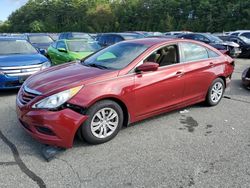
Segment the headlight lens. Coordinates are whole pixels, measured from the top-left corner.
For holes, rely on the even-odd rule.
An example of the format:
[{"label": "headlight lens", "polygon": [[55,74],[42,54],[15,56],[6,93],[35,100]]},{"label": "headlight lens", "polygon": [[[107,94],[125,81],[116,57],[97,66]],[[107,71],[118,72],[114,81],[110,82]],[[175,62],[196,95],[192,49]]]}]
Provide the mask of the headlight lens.
[{"label": "headlight lens", "polygon": [[42,68],[42,70],[51,66],[51,62],[47,61],[43,63],[42,64],[41,70]]},{"label": "headlight lens", "polygon": [[53,109],[57,108],[66,102],[75,95],[79,92],[82,87],[83,86],[77,86],[79,87],[72,88],[53,95],[45,98],[33,105],[32,108],[41,109]]}]

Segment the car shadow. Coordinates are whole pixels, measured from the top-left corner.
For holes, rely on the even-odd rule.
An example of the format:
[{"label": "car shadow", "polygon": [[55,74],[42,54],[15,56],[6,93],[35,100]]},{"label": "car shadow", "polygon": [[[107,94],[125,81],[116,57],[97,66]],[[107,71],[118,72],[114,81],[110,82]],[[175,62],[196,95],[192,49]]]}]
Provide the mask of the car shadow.
[{"label": "car shadow", "polygon": [[0,97],[10,96],[13,95],[17,95],[17,94],[19,90],[20,89],[10,89],[8,90],[0,90]]},{"label": "car shadow", "polygon": [[[183,111],[184,109],[197,108],[208,108],[208,106],[204,103],[206,102],[202,102],[193,105],[181,108],[168,112],[164,113],[151,117],[148,118],[134,123],[132,123],[126,126],[123,126],[120,131],[126,131],[137,126],[139,126],[147,122],[148,123],[156,121],[164,117],[169,116],[170,116],[177,113],[181,115],[180,111]],[[90,147],[94,145],[90,144],[83,140],[83,141],[76,135],[74,139],[74,141],[73,148],[88,147]]]}]

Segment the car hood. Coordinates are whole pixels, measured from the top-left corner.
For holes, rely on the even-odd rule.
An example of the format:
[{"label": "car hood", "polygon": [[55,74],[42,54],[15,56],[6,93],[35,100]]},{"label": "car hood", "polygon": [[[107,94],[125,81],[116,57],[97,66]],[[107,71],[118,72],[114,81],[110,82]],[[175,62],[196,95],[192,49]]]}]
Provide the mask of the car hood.
[{"label": "car hood", "polygon": [[46,61],[48,61],[48,59],[44,56],[38,53],[36,54],[22,54],[4,55],[0,55],[0,67],[20,66],[22,66],[33,65],[42,63]]},{"label": "car hood", "polygon": [[92,67],[87,67],[79,63],[68,63],[49,68],[39,72],[35,74],[27,79],[24,85],[30,89],[37,91],[43,94],[44,95],[49,95],[55,93],[53,92],[58,92],[74,87],[86,84],[88,80],[98,78],[94,81],[98,81],[103,79],[104,76],[106,79],[117,76],[118,72],[118,71],[100,69]]},{"label": "car hood", "polygon": [[71,51],[69,52],[71,56],[72,56],[76,59],[80,60],[84,58],[93,53],[94,52],[73,52]]}]

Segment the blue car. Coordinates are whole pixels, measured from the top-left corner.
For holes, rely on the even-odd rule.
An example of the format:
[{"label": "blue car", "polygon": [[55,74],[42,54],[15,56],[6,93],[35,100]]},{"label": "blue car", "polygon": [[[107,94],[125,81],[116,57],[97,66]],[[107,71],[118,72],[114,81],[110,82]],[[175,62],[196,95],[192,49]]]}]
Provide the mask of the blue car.
[{"label": "blue car", "polygon": [[31,75],[39,71],[51,66],[51,62],[35,48],[26,40],[22,38],[6,37],[0,37],[0,89],[10,89],[19,88],[26,79]]},{"label": "blue car", "polygon": [[46,53],[47,48],[55,41],[47,34],[43,33],[27,33],[29,34],[25,34],[26,38],[34,47],[38,49],[38,50],[43,49],[45,50],[45,52],[42,53]]}]

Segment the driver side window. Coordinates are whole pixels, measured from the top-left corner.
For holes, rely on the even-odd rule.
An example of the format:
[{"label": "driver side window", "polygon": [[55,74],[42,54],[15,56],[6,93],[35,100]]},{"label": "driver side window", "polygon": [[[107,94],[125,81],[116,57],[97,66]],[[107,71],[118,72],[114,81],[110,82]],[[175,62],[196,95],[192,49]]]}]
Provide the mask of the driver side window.
[{"label": "driver side window", "polygon": [[64,42],[63,41],[59,41],[57,44],[57,48],[56,46],[57,49],[62,48],[66,49],[66,46]]},{"label": "driver side window", "polygon": [[144,62],[151,62],[158,63],[160,68],[161,67],[162,67],[179,63],[178,46],[174,44],[175,45],[169,45],[159,49],[158,50],[154,52],[145,59]]}]

